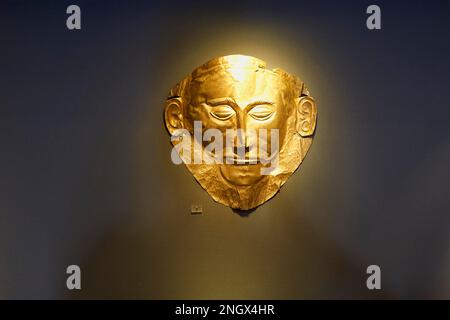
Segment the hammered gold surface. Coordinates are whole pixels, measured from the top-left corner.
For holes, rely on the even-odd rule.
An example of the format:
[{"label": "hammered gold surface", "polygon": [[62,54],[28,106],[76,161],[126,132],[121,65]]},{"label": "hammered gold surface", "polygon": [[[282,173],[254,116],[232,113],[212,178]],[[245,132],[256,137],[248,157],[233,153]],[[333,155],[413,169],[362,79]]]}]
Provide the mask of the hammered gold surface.
[{"label": "hammered gold surface", "polygon": [[[258,138],[245,134],[251,131],[258,132],[262,129],[270,130],[277,129],[279,133],[278,161],[270,174],[262,174],[261,169],[269,165],[255,158],[255,163],[246,162],[237,164],[217,163],[190,163],[181,157],[189,170],[202,187],[207,191],[214,200],[235,209],[246,210],[252,209],[262,204],[274,196],[281,187],[300,165],[311,145],[316,126],[317,112],[315,102],[301,80],[280,69],[267,70],[265,62],[253,57],[241,55],[231,55],[213,59],[197,68],[188,76],[171,89],[167,99],[164,113],[165,125],[171,136],[181,129],[187,130],[190,134],[188,138],[195,146],[194,121],[201,121],[203,132],[215,128],[225,135],[228,129],[240,129],[244,132],[245,154],[248,160],[248,153],[258,142]],[[224,158],[236,158],[235,149],[224,148]],[[204,141],[197,141],[204,152],[207,145]],[[181,140],[172,139],[172,143],[175,147]],[[268,134],[268,146],[272,143]]]}]

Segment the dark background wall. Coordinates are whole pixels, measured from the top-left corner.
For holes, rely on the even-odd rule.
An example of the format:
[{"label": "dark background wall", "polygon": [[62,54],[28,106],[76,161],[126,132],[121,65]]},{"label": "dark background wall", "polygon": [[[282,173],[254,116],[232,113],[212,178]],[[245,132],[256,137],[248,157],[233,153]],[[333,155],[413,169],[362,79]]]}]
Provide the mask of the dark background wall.
[{"label": "dark background wall", "polygon": [[[449,106],[450,8],[449,1],[374,1],[382,8],[382,31],[367,31],[365,10],[371,1],[288,1],[284,2],[206,1],[155,3],[148,1],[74,1],[82,10],[82,31],[70,31],[65,28],[67,1],[1,1],[0,11],[0,298],[325,298],[450,298],[449,194],[450,154]],[[199,186],[184,167],[171,164],[169,139],[162,122],[162,109],[167,90],[197,66],[214,57],[237,53],[255,56],[303,78],[318,103],[319,121],[316,136],[307,158],[277,196],[245,218],[214,202]],[[65,287],[67,265],[78,264],[82,270],[82,292],[69,292]],[[382,291],[374,293],[365,288],[367,265],[378,264],[382,271]],[[202,204],[203,215],[190,215],[190,204]]]}]

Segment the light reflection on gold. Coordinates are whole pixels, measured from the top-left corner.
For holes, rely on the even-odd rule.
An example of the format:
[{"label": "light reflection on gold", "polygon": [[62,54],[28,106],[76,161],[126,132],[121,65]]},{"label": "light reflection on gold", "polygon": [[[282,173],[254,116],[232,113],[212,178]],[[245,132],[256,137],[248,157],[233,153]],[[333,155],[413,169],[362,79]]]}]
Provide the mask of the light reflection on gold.
[{"label": "light reflection on gold", "polygon": [[[193,139],[190,145],[195,146],[194,127],[195,120],[201,122],[203,132],[209,129],[217,129],[225,136],[228,129],[244,131],[245,159],[253,159],[249,152],[260,146],[260,136],[250,136],[249,132],[259,133],[261,129],[269,131],[279,130],[279,150],[275,168],[271,168],[270,174],[262,174],[263,170],[273,165],[263,161],[261,154],[257,153],[256,163],[233,164],[223,163],[208,164],[187,162],[183,159],[189,170],[200,184],[216,201],[235,209],[248,210],[256,207],[273,197],[302,162],[311,144],[316,125],[317,111],[315,103],[303,82],[297,78],[280,69],[267,70],[265,62],[253,57],[241,55],[231,55],[211,60],[197,68],[170,91],[165,108],[165,124],[171,136],[180,130],[186,130],[191,134],[188,139]],[[237,159],[236,150],[224,147],[224,159]],[[269,132],[266,146],[272,146],[275,142]],[[173,140],[174,147],[181,142]],[[203,150],[207,147],[201,140]]]}]

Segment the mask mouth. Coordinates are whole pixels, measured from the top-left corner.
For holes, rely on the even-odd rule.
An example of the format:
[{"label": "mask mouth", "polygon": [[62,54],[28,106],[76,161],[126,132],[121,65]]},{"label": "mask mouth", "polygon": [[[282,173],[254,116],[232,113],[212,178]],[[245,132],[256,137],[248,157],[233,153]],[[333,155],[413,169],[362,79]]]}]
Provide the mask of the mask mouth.
[{"label": "mask mouth", "polygon": [[252,158],[254,159],[242,159],[233,157],[229,157],[227,158],[226,159],[226,164],[241,166],[244,165],[255,165],[262,164],[260,160],[258,159]]},{"label": "mask mouth", "polygon": [[[267,157],[240,157],[236,154],[225,155],[221,162],[215,162],[215,164],[222,164],[239,166],[264,165],[262,166],[272,164],[279,155],[279,152],[275,152]],[[209,151],[204,151],[208,157],[212,159],[217,159],[214,153]]]},{"label": "mask mouth", "polygon": [[278,155],[278,151],[269,157],[261,158],[262,157],[254,158],[242,158],[235,156],[237,155],[231,156],[229,156],[225,158],[226,160],[225,164],[236,165],[238,166],[243,165],[264,165],[271,164]]}]

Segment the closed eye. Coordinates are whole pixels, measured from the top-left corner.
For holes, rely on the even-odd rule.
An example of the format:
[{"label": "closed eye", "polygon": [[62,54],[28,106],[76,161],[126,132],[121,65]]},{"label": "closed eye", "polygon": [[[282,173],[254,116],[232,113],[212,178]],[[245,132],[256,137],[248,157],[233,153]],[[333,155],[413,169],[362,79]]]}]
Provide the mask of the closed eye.
[{"label": "closed eye", "polygon": [[210,112],[211,116],[212,116],[217,119],[223,121],[230,119],[231,117],[235,115],[235,112],[233,108],[229,106],[225,105],[220,105],[222,106],[217,106],[213,107],[213,111]]},{"label": "closed eye", "polygon": [[273,116],[274,112],[274,111],[271,107],[264,105],[259,105],[261,106],[257,106],[251,109],[248,114],[253,118],[256,120],[262,121],[267,120]]}]

